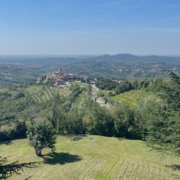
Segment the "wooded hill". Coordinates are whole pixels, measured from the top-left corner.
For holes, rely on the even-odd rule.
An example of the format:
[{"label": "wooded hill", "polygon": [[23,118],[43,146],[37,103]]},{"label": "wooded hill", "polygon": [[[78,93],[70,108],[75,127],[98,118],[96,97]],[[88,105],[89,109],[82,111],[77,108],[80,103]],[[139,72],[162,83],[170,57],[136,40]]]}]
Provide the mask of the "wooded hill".
[{"label": "wooded hill", "polygon": [[130,80],[142,78],[167,77],[167,74],[162,71],[167,69],[172,71],[175,73],[180,73],[180,57],[152,56],[138,56],[127,54],[119,54],[117,55],[105,55],[93,57],[63,57],[29,56],[0,56],[0,87],[11,85],[13,83],[29,83],[44,75],[46,75],[53,72],[59,68],[63,69],[63,71],[68,73],[72,73],[78,76],[82,75],[86,75],[92,78],[101,77],[105,77],[110,79],[121,80]]}]

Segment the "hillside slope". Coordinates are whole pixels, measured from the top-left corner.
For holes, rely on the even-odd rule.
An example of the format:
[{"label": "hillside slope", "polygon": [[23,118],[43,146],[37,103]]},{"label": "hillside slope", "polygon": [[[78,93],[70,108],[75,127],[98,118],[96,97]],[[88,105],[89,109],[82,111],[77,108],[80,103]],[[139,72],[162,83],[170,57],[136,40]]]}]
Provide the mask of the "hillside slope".
[{"label": "hillside slope", "polygon": [[175,170],[179,167],[178,163],[180,159],[176,158],[163,156],[147,147],[145,143],[141,141],[135,141],[123,139],[112,138],[97,136],[87,136],[77,141],[71,141],[67,136],[58,136],[54,157],[48,155],[48,150],[43,151],[44,156],[42,158],[36,156],[32,147],[29,147],[26,139],[13,141],[8,145],[5,144],[1,145],[0,153],[3,157],[8,156],[8,161],[11,162],[18,160],[21,162],[40,162],[42,163],[33,168],[24,168],[20,175],[15,174],[8,179],[15,180],[29,179],[32,180],[53,180],[57,179],[59,180],[84,179],[89,180],[96,179],[111,180],[119,179],[128,180],[135,179],[142,180],[146,179],[153,180],[169,180],[178,179],[180,176],[180,172]]}]

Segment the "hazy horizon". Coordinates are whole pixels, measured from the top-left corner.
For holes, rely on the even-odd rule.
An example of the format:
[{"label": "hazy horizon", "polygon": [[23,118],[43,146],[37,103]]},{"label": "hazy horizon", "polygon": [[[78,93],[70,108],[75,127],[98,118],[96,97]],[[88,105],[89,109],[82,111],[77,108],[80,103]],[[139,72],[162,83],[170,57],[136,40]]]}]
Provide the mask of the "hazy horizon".
[{"label": "hazy horizon", "polygon": [[21,57],[31,57],[29,56],[34,57],[95,57],[107,55],[112,56],[121,55],[125,55],[140,56],[140,57],[147,56],[157,56],[162,57],[160,56],[169,57],[180,57],[180,54],[175,55],[169,54],[139,54],[123,53],[119,53],[115,54],[0,54],[0,57],[4,56]]}]

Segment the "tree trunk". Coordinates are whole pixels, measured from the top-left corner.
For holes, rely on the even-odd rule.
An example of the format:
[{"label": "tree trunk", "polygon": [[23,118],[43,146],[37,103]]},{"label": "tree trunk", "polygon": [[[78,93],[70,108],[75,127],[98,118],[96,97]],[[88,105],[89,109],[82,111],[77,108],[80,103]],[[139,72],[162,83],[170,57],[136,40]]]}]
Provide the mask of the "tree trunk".
[{"label": "tree trunk", "polygon": [[35,149],[36,154],[37,156],[41,156],[42,155],[41,152],[43,150],[39,149]]}]

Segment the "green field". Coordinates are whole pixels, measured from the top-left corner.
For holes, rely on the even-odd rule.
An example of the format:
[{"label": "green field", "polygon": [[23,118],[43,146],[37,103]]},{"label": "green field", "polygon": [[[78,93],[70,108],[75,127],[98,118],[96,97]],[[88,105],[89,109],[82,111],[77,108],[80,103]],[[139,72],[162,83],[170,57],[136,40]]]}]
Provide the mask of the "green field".
[{"label": "green field", "polygon": [[77,141],[71,141],[67,136],[58,136],[55,153],[53,157],[48,154],[48,150],[43,150],[43,157],[37,157],[34,152],[33,148],[29,146],[26,139],[22,140],[16,140],[9,144],[1,144],[0,153],[3,157],[8,156],[8,161],[13,162],[19,160],[19,163],[34,162],[41,162],[35,166],[37,167],[29,168],[25,168],[21,171],[21,175],[15,174],[8,179],[15,180],[62,180],[95,180],[93,179],[112,180],[120,179],[127,180],[172,180],[180,178],[180,169],[178,171],[180,158],[160,155],[158,152],[153,151],[146,146],[145,142],[139,141],[97,136],[91,136],[89,135]]},{"label": "green field", "polygon": [[129,106],[133,108],[134,107],[136,106],[138,101],[141,99],[145,98],[153,94],[151,92],[147,92],[139,90],[133,90],[126,92],[115,96],[109,97],[112,99],[120,103],[129,105]]},{"label": "green field", "polygon": [[70,84],[81,86],[79,87],[88,87],[88,84],[86,83],[76,81]]},{"label": "green field", "polygon": [[24,89],[25,93],[31,97],[35,100],[35,102],[39,103],[48,101],[48,100],[52,99],[55,94],[59,94],[61,96],[68,96],[70,94],[69,87],[66,86],[62,87],[55,87],[57,86],[51,87],[51,88],[47,86],[33,85],[34,86],[29,86],[29,87]]}]

